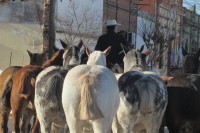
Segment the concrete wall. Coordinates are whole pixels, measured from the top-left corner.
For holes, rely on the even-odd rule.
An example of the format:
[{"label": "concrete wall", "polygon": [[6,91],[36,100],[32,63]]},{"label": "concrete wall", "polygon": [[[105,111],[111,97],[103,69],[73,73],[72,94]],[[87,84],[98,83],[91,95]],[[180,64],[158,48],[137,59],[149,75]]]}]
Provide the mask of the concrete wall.
[{"label": "concrete wall", "polygon": [[[40,0],[32,1],[26,0],[26,2],[22,2],[18,0],[14,2],[11,1],[5,4],[0,5],[0,69],[4,69],[10,66],[19,65],[21,66],[29,64],[29,57],[27,51],[28,50],[32,52],[36,52],[40,53],[41,51],[42,45],[42,30],[40,25],[39,25],[42,14],[42,3],[38,1]],[[11,61],[10,63],[10,59],[11,57]]]},{"label": "concrete wall", "polygon": [[40,0],[33,0],[35,1],[30,0],[26,0],[26,2],[22,2],[19,0],[15,0],[17,1],[11,1],[0,5],[0,22],[5,22],[22,23],[39,23],[39,20],[41,20],[42,14],[42,1]]}]

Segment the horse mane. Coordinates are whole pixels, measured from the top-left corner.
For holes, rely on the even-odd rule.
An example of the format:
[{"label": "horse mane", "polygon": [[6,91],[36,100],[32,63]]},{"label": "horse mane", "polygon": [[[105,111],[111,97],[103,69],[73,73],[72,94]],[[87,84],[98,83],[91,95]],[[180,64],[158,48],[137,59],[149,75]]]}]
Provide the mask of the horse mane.
[{"label": "horse mane", "polygon": [[[51,58],[51,59],[48,60],[42,65],[43,68],[45,68],[50,66],[56,64],[55,62],[58,62],[60,58],[62,58],[62,56],[64,52],[64,50],[62,49],[56,52]],[[61,57],[60,56],[61,56]],[[62,62],[61,63],[62,63]],[[62,65],[62,64],[61,65]]]},{"label": "horse mane", "polygon": [[84,74],[78,79],[78,83],[81,89],[81,101],[79,107],[79,112],[80,116],[79,116],[81,120],[93,120],[104,117],[96,102],[96,93],[94,88],[98,88],[96,87],[99,86],[96,74],[95,75],[89,72]]}]

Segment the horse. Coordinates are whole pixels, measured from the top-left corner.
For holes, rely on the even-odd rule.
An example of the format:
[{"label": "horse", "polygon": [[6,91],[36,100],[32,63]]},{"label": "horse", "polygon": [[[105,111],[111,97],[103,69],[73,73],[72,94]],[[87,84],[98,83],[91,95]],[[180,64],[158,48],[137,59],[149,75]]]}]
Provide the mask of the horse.
[{"label": "horse", "polygon": [[[30,63],[28,64],[33,65],[35,65],[42,66],[43,62],[43,58],[45,54],[43,53],[33,53],[28,50],[26,51],[28,52],[30,59]],[[58,51],[58,49],[54,48],[55,51]]]},{"label": "horse", "polygon": [[187,51],[183,48],[182,47],[182,52],[185,59],[183,60],[185,60],[183,66],[183,71],[184,73],[199,74],[200,72],[199,73],[200,65],[199,59],[200,53],[200,48],[198,49],[196,53],[187,53]]},{"label": "horse", "polygon": [[117,110],[119,103],[119,90],[116,79],[112,71],[106,67],[106,56],[109,52],[111,47],[109,47],[105,50],[103,52],[99,51],[95,51],[91,52],[91,51],[86,45],[86,52],[89,58],[88,59],[87,64],[79,65],[71,69],[66,76],[64,80],[62,96],[62,103],[67,123],[69,127],[70,133],[81,133],[85,124],[90,123],[93,129],[94,133],[107,133],[111,131],[111,124],[114,116]]},{"label": "horse", "polygon": [[[12,130],[16,132],[27,132],[27,128],[31,118],[36,113],[35,110],[34,102],[35,86],[35,81],[37,76],[43,69],[52,65],[62,65],[63,61],[63,56],[64,50],[62,49],[58,51],[51,57],[51,59],[46,62],[42,67],[34,65],[28,65],[22,68],[18,71],[16,73],[13,79],[10,101],[12,112],[12,124],[13,122]],[[19,121],[21,117],[22,118],[22,122],[19,126]],[[34,127],[39,124],[37,120]],[[36,130],[33,127],[32,131]]]},{"label": "horse", "polygon": [[188,129],[189,131],[195,133],[200,132],[200,124],[197,123],[200,121],[199,117],[200,115],[198,112],[200,108],[200,104],[196,101],[200,100],[198,97],[200,96],[199,93],[200,90],[198,89],[199,85],[199,75],[195,75],[199,73],[199,61],[200,49],[198,49],[196,53],[187,53],[187,51],[183,48],[182,47],[182,52],[184,57],[183,66],[183,72],[174,75],[172,79],[167,81],[167,86],[169,101],[166,109],[165,118],[166,124],[168,128],[170,133],[179,133],[183,132],[188,133]]},{"label": "horse", "polygon": [[[0,76],[0,131],[4,133],[6,133],[8,130],[7,124],[9,115],[10,113],[11,108],[10,105],[10,95],[12,86],[13,78],[17,71],[23,67],[19,66],[12,66],[10,67],[9,67],[2,72]],[[30,58],[30,64],[33,65],[39,65],[43,64],[41,62],[43,59],[43,53],[33,53],[28,50],[27,51]]]},{"label": "horse", "polygon": [[[169,102],[167,106],[166,111],[164,118],[163,125],[169,126],[167,127],[170,128],[170,132],[175,132],[179,133],[181,132],[185,132],[187,133],[187,130],[191,130],[194,126],[193,122],[189,121],[191,122],[186,121],[184,123],[182,118],[180,119],[179,115],[184,118],[186,120],[188,119],[183,116],[184,115],[186,115],[186,113],[181,114],[177,114],[181,112],[179,111],[175,108],[181,106],[177,104],[187,99],[189,101],[191,101],[190,97],[186,96],[186,97],[183,96],[185,92],[186,93],[194,95],[190,87],[187,86],[193,86],[193,82],[197,82],[192,80],[195,79],[190,77],[194,77],[197,75],[189,75],[192,74],[198,74],[199,72],[199,61],[200,49],[198,49],[196,53],[188,53],[182,46],[183,62],[183,67],[181,71],[175,71],[175,72],[172,77],[166,76],[161,78],[166,81],[169,97],[168,95]],[[195,110],[196,108],[191,104],[187,102],[183,103],[186,105],[192,106],[191,110]],[[176,120],[176,123],[172,122],[171,124],[171,118],[174,120]],[[179,100],[173,103],[174,99],[178,99]],[[183,109],[183,107],[180,107],[180,109]],[[184,82],[179,82],[179,80],[182,81]],[[178,90],[176,89],[179,88]],[[167,117],[166,115],[167,113]],[[173,119],[172,117],[173,115]]]},{"label": "horse", "polygon": [[61,97],[63,86],[64,79],[69,70],[80,63],[81,56],[80,54],[80,50],[84,42],[80,41],[78,45],[74,45],[68,46],[68,47],[64,54],[65,59],[63,63],[63,66],[52,66],[45,69],[38,75],[36,79],[35,90],[35,99],[34,101],[37,114],[40,123],[41,131],[43,133],[50,133],[52,128],[51,127],[53,123],[58,126],[56,128],[54,125],[54,133],[58,133],[62,126],[63,128],[66,123],[65,116],[62,105]]},{"label": "horse", "polygon": [[143,48],[142,46],[140,50],[136,49],[132,49],[127,52],[124,57],[124,73],[117,77],[118,78],[118,84],[120,92],[120,104],[116,114],[113,120],[112,129],[114,133],[129,133],[133,131],[140,131],[146,129],[147,133],[158,133],[162,120],[167,104],[168,98],[167,93],[167,89],[165,84],[159,76],[155,74],[147,74],[143,73],[143,67],[141,55]]},{"label": "horse", "polygon": [[[123,73],[124,69],[123,71],[123,64],[114,63],[116,64],[114,64],[108,61],[107,60],[107,64],[109,64],[110,68],[111,71],[117,74]],[[144,64],[144,70],[147,70],[146,57],[149,55],[150,51],[149,49],[148,49],[144,51],[141,56],[143,64]],[[86,64],[86,63],[88,59],[88,57],[85,51],[82,55],[81,60],[81,64]],[[131,48],[126,48],[124,49],[120,52],[121,55],[121,53],[126,51],[127,50]]]},{"label": "horse", "polygon": [[[170,133],[179,133],[183,132],[188,133],[199,133],[200,131],[200,80],[200,76],[196,74],[191,74],[183,73],[173,77],[174,78],[167,82],[168,98],[168,104],[166,110],[166,124],[168,128]],[[185,130],[190,130],[190,132],[189,132]]]}]

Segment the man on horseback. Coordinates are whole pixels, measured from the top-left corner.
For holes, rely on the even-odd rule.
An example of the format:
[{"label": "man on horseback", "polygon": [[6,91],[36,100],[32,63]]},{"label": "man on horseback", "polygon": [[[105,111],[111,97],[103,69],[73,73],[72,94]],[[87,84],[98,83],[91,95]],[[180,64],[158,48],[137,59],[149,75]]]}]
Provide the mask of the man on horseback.
[{"label": "man on horseback", "polygon": [[107,66],[108,68],[112,68],[116,63],[123,67],[123,63],[124,51],[120,44],[122,44],[127,47],[131,47],[130,46],[126,40],[123,36],[115,32],[115,27],[120,24],[117,24],[116,20],[107,20],[107,33],[103,35],[101,35],[98,39],[97,44],[95,48],[95,50],[99,50],[102,51],[111,46],[111,50],[109,54],[106,58],[107,62]]}]

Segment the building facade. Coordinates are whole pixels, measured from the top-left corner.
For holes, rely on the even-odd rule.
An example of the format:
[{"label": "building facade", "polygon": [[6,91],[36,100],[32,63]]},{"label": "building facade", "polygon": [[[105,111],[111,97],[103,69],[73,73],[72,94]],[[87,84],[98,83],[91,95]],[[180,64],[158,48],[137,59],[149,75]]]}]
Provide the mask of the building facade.
[{"label": "building facade", "polygon": [[[159,9],[159,21],[162,25],[161,24],[162,28],[165,27],[166,27],[166,35],[168,35],[168,38],[172,36],[174,37],[174,40],[170,43],[172,43],[171,45],[166,52],[163,57],[164,63],[165,64],[167,64],[166,59],[169,58],[168,53],[170,53],[171,54],[170,59],[170,66],[175,67],[182,67],[182,49],[181,51],[182,43],[182,37],[183,39],[182,30],[183,27],[182,27],[184,12],[182,5],[183,4],[182,0],[176,0],[178,1],[171,0],[167,0],[169,1],[164,1],[160,4]],[[165,43],[167,44],[165,45],[170,45],[170,44]]]},{"label": "building facade", "polygon": [[198,49],[200,45],[200,15],[196,13],[195,5],[190,8],[191,9],[184,8],[185,12],[185,15],[183,23],[183,41],[184,47],[187,51],[189,53],[193,53],[197,52]]},{"label": "building facade", "polygon": [[[139,5],[140,12],[138,16],[138,26],[140,22],[141,24],[141,19],[145,19],[148,25],[148,23],[154,23],[155,28],[154,30],[156,33],[163,34],[165,42],[163,43],[159,43],[159,46],[158,46],[160,50],[164,48],[165,47],[169,49],[170,50],[166,50],[161,59],[161,67],[166,65],[167,63],[167,59],[169,58],[168,53],[172,54],[171,55],[171,63],[170,63],[172,66],[180,64],[181,57],[179,57],[180,52],[179,48],[181,47],[181,41],[183,37],[181,32],[183,27],[182,26],[181,27],[184,13],[182,6],[182,0],[176,0],[178,1],[170,0],[144,0],[139,3],[143,3],[145,5]],[[143,42],[143,38],[138,33],[137,41],[137,45],[139,45]],[[169,41],[170,37],[174,38],[172,42],[167,41],[168,39]],[[152,41],[151,39],[151,43],[154,43],[153,39]],[[139,33],[139,28],[138,31]]]},{"label": "building facade", "polygon": [[104,0],[104,21],[108,20],[109,19],[116,19],[118,23],[122,24],[120,25],[119,25],[117,30],[120,31],[120,30],[129,31],[133,31],[133,33],[136,29],[135,24],[136,24],[137,6],[135,4],[136,1],[130,0]]}]

